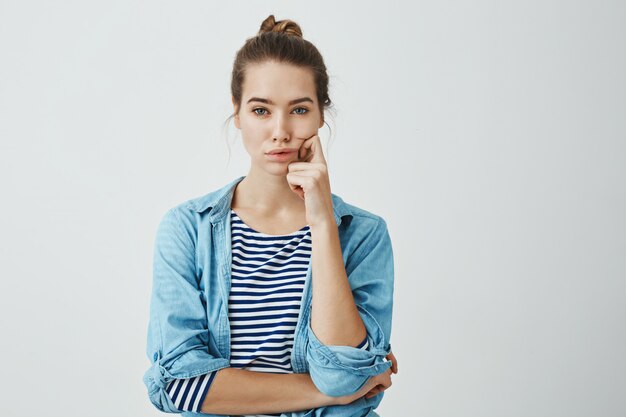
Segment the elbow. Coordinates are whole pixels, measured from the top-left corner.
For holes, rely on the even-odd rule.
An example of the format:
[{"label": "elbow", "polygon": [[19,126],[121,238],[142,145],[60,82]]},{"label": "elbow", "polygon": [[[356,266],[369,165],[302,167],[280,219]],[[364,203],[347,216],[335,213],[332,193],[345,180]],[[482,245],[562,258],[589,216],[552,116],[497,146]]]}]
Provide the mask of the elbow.
[{"label": "elbow", "polygon": [[[339,397],[354,394],[363,387],[370,377],[379,373],[376,365],[361,368],[353,361],[347,361],[351,363],[338,363],[325,356],[318,351],[314,353],[309,349],[307,358],[309,373],[314,384],[319,391],[324,394],[331,397]],[[368,354],[360,350],[359,354]],[[356,351],[356,348],[350,348]]]},{"label": "elbow", "polygon": [[147,388],[149,400],[159,411],[170,413],[181,413],[181,411],[174,407],[166,391],[166,382],[164,378],[164,371],[166,372],[158,363],[154,363],[144,375],[143,380],[144,383]]},{"label": "elbow", "polygon": [[170,406],[169,398],[166,392],[162,389],[158,389],[152,392],[149,392],[149,399],[152,404],[160,411],[168,413],[182,413],[182,411],[174,407]]},{"label": "elbow", "polygon": [[355,394],[365,385],[369,378],[384,372],[392,365],[391,361],[387,361],[381,355],[353,347],[333,346],[319,346],[315,348],[308,347],[306,357],[311,378],[317,389],[326,396],[337,397]]},{"label": "elbow", "polygon": [[[215,376],[218,370],[228,367],[228,359],[218,358],[213,361],[215,362],[210,369],[199,375],[190,377],[188,374],[175,376],[157,361],[153,363],[149,369],[144,373],[143,381],[147,389],[150,402],[160,411],[170,413],[181,413],[186,411],[210,413],[203,410],[206,406],[204,399],[211,386]],[[210,405],[214,408],[215,404]]]},{"label": "elbow", "polygon": [[341,397],[355,394],[357,392],[364,386],[370,377],[361,375],[345,374],[344,376],[322,375],[311,369],[311,378],[317,389],[324,395],[332,397]]}]

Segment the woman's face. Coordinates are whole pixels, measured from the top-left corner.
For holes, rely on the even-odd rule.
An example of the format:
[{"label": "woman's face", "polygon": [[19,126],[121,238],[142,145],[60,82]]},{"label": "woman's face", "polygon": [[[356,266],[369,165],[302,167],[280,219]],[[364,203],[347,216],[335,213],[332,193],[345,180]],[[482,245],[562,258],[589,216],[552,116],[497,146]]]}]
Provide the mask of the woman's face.
[{"label": "woman's face", "polygon": [[323,126],[323,116],[320,112],[316,94],[316,89],[312,72],[307,69],[284,63],[267,62],[247,66],[242,92],[241,109],[235,108],[235,126],[241,130],[243,145],[251,157],[251,162],[253,166],[275,174],[287,175],[289,163],[298,161],[298,152],[294,152],[286,161],[276,161],[269,158],[266,153],[277,147],[298,150],[305,140],[318,133],[318,129]]}]

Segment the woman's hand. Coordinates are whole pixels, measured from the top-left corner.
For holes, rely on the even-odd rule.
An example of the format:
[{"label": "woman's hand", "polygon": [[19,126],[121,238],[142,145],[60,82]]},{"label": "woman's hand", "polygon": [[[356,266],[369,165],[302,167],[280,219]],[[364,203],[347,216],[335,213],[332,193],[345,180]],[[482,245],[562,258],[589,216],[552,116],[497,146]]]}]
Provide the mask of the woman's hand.
[{"label": "woman's hand", "polygon": [[[379,394],[388,388],[381,385],[377,385],[379,386],[376,386],[365,395],[365,398],[368,399]],[[392,365],[390,369],[389,369],[393,374],[397,374],[398,371],[397,360],[391,351],[390,352],[386,357],[386,358],[392,362]],[[392,384],[390,383],[389,387]]]},{"label": "woman's hand", "polygon": [[306,218],[307,224],[311,227],[323,224],[335,224],[330,185],[326,161],[323,154],[321,143],[319,136],[315,134],[304,141],[298,152],[298,162],[293,162],[288,165],[289,172],[286,177],[292,191],[298,195],[305,201],[306,211]]},{"label": "woman's hand", "polygon": [[354,394],[340,397],[337,398],[337,404],[342,405],[347,405],[365,396],[369,398],[389,388],[392,384],[391,378],[392,370],[388,369],[382,373],[369,378],[362,388]]},{"label": "woman's hand", "polygon": [[397,359],[391,351],[390,352],[386,357],[386,359],[390,360],[392,362],[392,366],[391,369],[395,375],[396,374],[398,373],[398,364]]},{"label": "woman's hand", "polygon": [[392,362],[392,367],[380,374],[370,378],[362,388],[355,394],[347,396],[339,397],[337,404],[342,405],[350,404],[351,402],[355,401],[364,396],[368,399],[381,393],[392,385],[391,378],[391,374],[397,374],[398,370],[397,360],[391,351],[386,357],[386,358]]}]

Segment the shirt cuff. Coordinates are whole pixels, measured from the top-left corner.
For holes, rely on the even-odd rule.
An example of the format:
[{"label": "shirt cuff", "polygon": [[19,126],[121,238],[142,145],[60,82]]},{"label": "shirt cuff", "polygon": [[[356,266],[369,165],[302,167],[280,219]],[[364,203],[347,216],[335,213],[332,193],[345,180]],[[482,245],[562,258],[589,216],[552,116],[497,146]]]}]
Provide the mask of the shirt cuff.
[{"label": "shirt cuff", "polygon": [[203,402],[217,372],[217,371],[186,379],[175,379],[170,382],[165,389],[172,402],[177,409],[181,411],[188,411],[200,413]]},{"label": "shirt cuff", "polygon": [[366,323],[368,334],[365,340],[358,347],[337,345],[325,345],[317,338],[311,327],[310,314],[307,325],[308,337],[306,356],[309,367],[309,372],[314,383],[319,391],[329,396],[336,397],[354,394],[365,384],[370,377],[380,374],[391,367],[392,363],[385,358],[391,350],[390,344],[385,349],[382,345],[382,332],[373,338]]}]

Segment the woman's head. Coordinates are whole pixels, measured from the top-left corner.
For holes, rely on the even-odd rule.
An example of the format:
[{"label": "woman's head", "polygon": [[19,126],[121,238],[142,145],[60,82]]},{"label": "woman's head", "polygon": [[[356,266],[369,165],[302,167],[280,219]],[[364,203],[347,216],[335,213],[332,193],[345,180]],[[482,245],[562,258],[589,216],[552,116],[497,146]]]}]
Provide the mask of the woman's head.
[{"label": "woman's head", "polygon": [[297,153],[289,161],[279,162],[268,158],[265,153],[277,147],[292,149],[298,149],[304,140],[317,133],[324,123],[324,111],[332,105],[328,93],[328,77],[323,59],[316,47],[308,41],[303,39],[300,27],[290,19],[276,22],[271,14],[261,25],[258,35],[248,39],[237,53],[232,72],[231,88],[235,126],[241,130],[244,146],[250,155],[253,167],[262,167],[276,174],[285,175],[289,163],[297,160]]},{"label": "woman's head", "polygon": [[236,54],[232,72],[231,85],[231,92],[236,115],[241,106],[245,78],[248,67],[255,64],[260,64],[270,61],[288,64],[309,70],[312,74],[316,89],[316,97],[319,110],[323,117],[325,109],[331,106],[328,90],[328,77],[323,58],[316,47],[310,42],[302,37],[302,32],[298,24],[291,20],[283,20],[276,22],[274,16],[272,14],[262,22],[258,35],[247,39],[245,43]]}]

